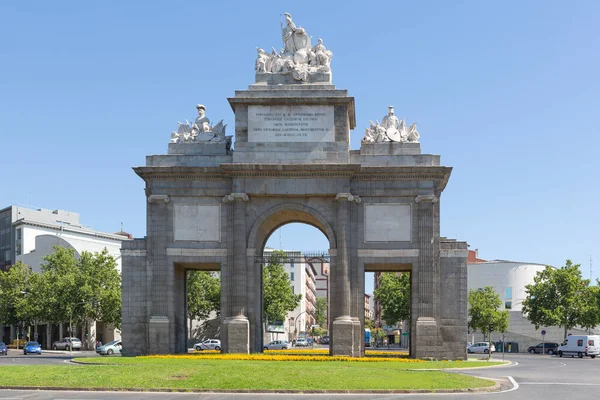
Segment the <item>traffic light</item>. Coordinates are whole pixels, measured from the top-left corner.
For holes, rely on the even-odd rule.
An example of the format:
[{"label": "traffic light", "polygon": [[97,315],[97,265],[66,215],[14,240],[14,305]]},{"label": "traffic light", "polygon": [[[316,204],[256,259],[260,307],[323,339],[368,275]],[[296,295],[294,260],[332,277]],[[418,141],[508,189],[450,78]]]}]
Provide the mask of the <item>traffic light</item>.
[{"label": "traffic light", "polygon": [[495,324],[491,323],[489,325],[489,332],[493,332],[494,330],[494,325]]}]

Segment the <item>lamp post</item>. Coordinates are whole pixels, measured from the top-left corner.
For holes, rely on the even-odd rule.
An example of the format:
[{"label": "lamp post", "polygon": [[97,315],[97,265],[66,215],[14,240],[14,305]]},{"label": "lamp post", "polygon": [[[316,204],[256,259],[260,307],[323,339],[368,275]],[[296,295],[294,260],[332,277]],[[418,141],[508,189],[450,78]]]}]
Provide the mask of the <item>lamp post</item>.
[{"label": "lamp post", "polygon": [[[17,322],[17,332],[16,336],[17,340],[17,350],[19,350],[19,327]],[[23,291],[21,290],[19,294],[23,295],[27,294],[27,291]]]}]

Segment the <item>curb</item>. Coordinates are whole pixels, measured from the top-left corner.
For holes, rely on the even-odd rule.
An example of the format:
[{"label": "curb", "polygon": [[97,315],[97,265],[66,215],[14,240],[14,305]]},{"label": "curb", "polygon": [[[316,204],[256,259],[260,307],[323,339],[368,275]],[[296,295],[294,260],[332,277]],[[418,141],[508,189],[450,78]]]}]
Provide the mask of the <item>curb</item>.
[{"label": "curb", "polygon": [[410,394],[425,393],[429,394],[450,393],[480,393],[501,392],[502,386],[499,382],[495,382],[494,386],[482,388],[448,389],[383,389],[361,390],[288,390],[283,389],[273,390],[230,389],[163,389],[157,388],[153,389],[133,388],[82,388],[62,387],[40,386],[0,386],[1,389],[18,390],[46,390],[59,391],[57,390],[88,392],[134,392],[157,393],[241,393],[258,394],[263,393],[272,394],[276,393],[285,394]]}]

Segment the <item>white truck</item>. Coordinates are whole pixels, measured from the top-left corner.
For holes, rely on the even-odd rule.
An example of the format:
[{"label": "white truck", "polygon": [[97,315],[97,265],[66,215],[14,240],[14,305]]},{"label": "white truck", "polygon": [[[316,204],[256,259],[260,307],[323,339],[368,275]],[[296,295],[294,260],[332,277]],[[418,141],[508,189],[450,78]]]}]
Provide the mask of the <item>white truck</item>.
[{"label": "white truck", "polygon": [[600,336],[596,335],[572,335],[567,337],[563,343],[558,348],[558,353],[559,357],[563,357],[563,355],[571,355],[571,357],[577,356],[582,359],[585,356],[589,356],[593,358],[600,354]]}]

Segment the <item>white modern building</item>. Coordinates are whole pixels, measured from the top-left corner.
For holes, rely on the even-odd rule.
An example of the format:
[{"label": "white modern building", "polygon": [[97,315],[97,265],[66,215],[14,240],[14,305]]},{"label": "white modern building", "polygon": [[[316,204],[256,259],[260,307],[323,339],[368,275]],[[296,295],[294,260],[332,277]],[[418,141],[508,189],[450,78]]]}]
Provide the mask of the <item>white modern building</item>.
[{"label": "white modern building", "polygon": [[[554,326],[536,328],[522,314],[522,304],[526,296],[526,285],[533,284],[536,273],[547,268],[544,264],[498,260],[487,261],[477,258],[477,251],[469,250],[468,265],[468,290],[474,290],[491,286],[502,301],[501,309],[509,311],[509,323],[508,330],[504,334],[504,342],[518,343],[518,348],[520,352],[526,351],[529,346],[535,345],[543,341],[561,343],[564,338],[564,329]],[[471,342],[484,340],[481,332],[472,332],[467,340]],[[501,341],[503,333],[492,332],[492,341]],[[583,334],[587,332],[580,329],[571,329],[570,334]],[[542,338],[542,331],[547,332]]]},{"label": "white modern building", "polygon": [[[40,272],[44,257],[54,252],[54,246],[60,246],[74,249],[77,258],[83,252],[99,252],[105,249],[115,258],[119,272],[121,271],[121,257],[120,250],[122,241],[132,239],[131,235],[121,231],[115,234],[100,232],[80,224],[80,214],[61,210],[34,209],[21,206],[11,206],[0,210],[0,241],[1,247],[0,268],[5,269],[19,261],[30,267],[33,272]],[[35,326],[34,337],[47,348],[55,341],[67,335],[66,329],[61,326],[43,325]],[[99,322],[92,329],[95,337],[104,342],[120,338],[120,332],[113,327]],[[0,335],[6,343],[16,338],[15,327],[6,327],[0,330]]]}]

